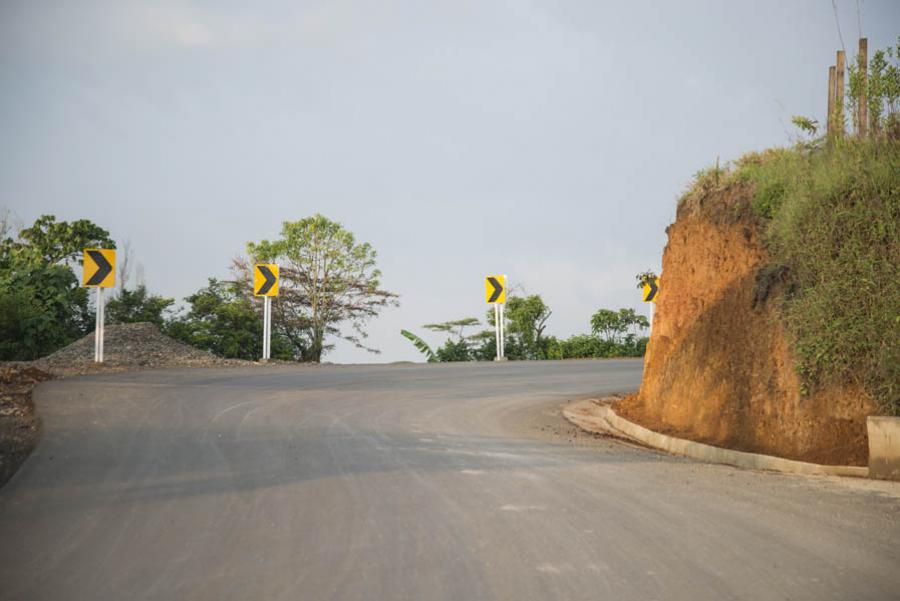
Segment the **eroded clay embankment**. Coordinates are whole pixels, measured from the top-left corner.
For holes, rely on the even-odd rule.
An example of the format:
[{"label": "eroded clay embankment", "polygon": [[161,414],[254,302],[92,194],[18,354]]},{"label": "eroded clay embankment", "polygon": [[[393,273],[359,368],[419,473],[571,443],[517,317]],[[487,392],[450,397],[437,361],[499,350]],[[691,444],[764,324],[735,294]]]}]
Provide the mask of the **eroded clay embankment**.
[{"label": "eroded clay embankment", "polygon": [[787,335],[777,315],[782,293],[777,277],[758,277],[767,263],[760,225],[749,215],[747,194],[739,188],[718,194],[688,199],[680,205],[676,221],[669,228],[660,282],[661,292],[656,308],[640,393],[618,404],[617,413],[657,431],[716,445],[826,464],[865,465],[867,461],[865,417],[875,412],[873,403],[864,395],[853,389],[827,389],[810,396],[802,396]]}]

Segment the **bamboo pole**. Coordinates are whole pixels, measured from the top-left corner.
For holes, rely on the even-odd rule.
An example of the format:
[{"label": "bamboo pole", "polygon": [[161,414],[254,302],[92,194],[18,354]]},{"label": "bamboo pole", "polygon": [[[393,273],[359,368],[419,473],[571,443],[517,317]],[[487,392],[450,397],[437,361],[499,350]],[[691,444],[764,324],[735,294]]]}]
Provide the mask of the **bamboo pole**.
[{"label": "bamboo pole", "polygon": [[866,138],[868,131],[867,91],[867,38],[860,38],[858,51],[859,61],[858,67],[859,69],[860,93],[858,101],[858,134],[860,138]]},{"label": "bamboo pole", "polygon": [[828,74],[828,92],[827,105],[826,132],[829,136],[834,133],[835,125],[835,90],[836,68],[835,66],[830,66]]},{"label": "bamboo pole", "polygon": [[845,77],[845,52],[841,50],[837,51],[836,66],[835,93],[835,131],[838,136],[843,136],[845,132],[844,119],[844,99]]}]

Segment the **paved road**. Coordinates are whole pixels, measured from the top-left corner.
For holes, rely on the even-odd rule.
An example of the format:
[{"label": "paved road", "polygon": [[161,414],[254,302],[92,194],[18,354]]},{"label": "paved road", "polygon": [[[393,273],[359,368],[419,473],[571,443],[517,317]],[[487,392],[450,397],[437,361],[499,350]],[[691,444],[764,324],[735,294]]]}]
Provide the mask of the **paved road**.
[{"label": "paved road", "polygon": [[581,434],[560,421],[559,408],[566,400],[636,387],[641,373],[639,361],[416,366],[380,366],[169,371],[89,377],[43,384],[35,397],[45,425],[42,441],[18,474],[0,492],[0,599],[218,599],[456,599],[641,599],[900,599],[900,492],[896,485],[756,473],[690,462]]}]

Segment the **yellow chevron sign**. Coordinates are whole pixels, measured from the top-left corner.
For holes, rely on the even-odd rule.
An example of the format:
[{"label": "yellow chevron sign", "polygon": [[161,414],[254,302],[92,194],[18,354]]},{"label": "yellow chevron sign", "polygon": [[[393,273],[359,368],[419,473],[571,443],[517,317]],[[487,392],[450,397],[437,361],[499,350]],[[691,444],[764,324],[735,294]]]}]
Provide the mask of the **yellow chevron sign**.
[{"label": "yellow chevron sign", "polygon": [[496,275],[492,276],[487,276],[485,280],[486,302],[490,304],[501,304],[505,303],[506,297],[506,283],[504,275]]},{"label": "yellow chevron sign", "polygon": [[659,290],[659,278],[655,278],[646,281],[643,286],[643,302],[656,302]]},{"label": "yellow chevron sign", "polygon": [[276,264],[256,264],[254,267],[254,283],[253,288],[255,296],[278,296],[279,288],[278,282],[279,280],[279,266]]},{"label": "yellow chevron sign", "polygon": [[115,286],[115,249],[84,249],[83,256],[83,286],[87,287],[110,288]]}]

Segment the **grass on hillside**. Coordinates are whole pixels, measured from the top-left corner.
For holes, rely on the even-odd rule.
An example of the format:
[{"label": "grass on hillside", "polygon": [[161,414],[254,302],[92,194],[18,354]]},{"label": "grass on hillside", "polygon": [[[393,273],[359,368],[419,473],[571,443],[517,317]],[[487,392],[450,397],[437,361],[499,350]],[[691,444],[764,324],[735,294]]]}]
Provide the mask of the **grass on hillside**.
[{"label": "grass on hillside", "polygon": [[751,211],[765,223],[770,263],[761,275],[777,274],[785,278],[787,291],[781,308],[799,363],[797,367],[806,393],[829,383],[858,383],[877,401],[885,414],[900,415],[900,143],[888,141],[871,142],[849,138],[749,154],[724,168],[715,167],[699,173],[685,197],[698,192],[708,193],[737,185],[748,185],[752,193]]}]

